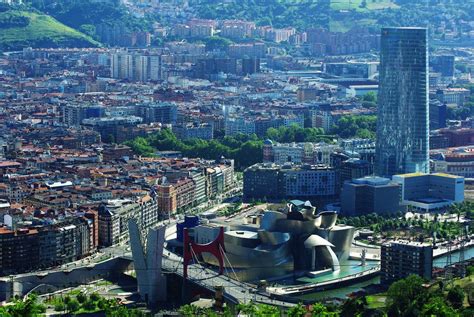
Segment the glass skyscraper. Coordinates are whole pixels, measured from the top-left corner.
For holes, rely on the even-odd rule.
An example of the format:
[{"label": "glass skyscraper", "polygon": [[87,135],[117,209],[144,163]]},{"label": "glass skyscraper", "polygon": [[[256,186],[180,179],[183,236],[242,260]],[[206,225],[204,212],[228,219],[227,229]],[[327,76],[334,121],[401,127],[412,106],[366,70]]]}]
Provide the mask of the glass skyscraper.
[{"label": "glass skyscraper", "polygon": [[378,104],[377,132],[376,149],[376,171],[379,176],[391,176],[395,174],[418,172],[429,172],[429,110],[428,95],[429,91],[428,80],[429,73],[428,68],[428,49],[427,28],[383,28],[381,36],[381,47]]}]

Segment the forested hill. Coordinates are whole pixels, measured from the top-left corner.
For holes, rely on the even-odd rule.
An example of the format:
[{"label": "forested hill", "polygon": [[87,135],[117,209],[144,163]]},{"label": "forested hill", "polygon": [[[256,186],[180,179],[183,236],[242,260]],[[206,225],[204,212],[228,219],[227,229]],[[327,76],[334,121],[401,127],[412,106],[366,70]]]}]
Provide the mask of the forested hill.
[{"label": "forested hill", "polygon": [[276,27],[295,27],[301,30],[311,27],[325,27],[335,31],[345,31],[352,26],[369,26],[377,29],[383,26],[426,26],[435,24],[445,18],[453,18],[458,21],[467,20],[474,14],[474,1],[470,0],[455,1],[443,0],[437,0],[437,6],[430,5],[431,0],[303,0],[237,0],[233,1],[201,0],[195,7],[198,17],[213,19],[242,19],[256,22],[261,25],[272,25]]}]

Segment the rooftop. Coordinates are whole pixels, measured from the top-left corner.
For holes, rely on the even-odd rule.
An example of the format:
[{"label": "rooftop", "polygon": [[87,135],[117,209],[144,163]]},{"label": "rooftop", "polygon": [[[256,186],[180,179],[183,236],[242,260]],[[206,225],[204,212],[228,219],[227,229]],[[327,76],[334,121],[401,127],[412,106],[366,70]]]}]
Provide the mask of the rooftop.
[{"label": "rooftop", "polygon": [[394,176],[405,178],[416,177],[425,176],[429,175],[429,174],[418,172],[414,173],[411,173],[395,175]]},{"label": "rooftop", "polygon": [[379,177],[375,176],[367,176],[367,177],[356,179],[355,178],[352,182],[355,184],[365,184],[373,186],[377,186],[386,185],[390,183],[390,179],[386,178]]},{"label": "rooftop", "polygon": [[457,179],[461,179],[464,177],[456,175],[455,175],[444,173],[435,173],[430,175],[437,176],[450,178]]}]

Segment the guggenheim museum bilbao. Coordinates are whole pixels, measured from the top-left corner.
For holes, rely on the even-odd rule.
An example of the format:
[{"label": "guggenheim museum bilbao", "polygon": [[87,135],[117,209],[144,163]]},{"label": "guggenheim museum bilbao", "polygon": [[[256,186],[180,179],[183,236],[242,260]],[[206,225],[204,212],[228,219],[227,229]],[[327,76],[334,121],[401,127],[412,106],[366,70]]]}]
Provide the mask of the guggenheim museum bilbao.
[{"label": "guggenheim museum bilbao", "polygon": [[[177,244],[182,243],[183,235],[182,231],[186,226],[195,242],[202,244],[210,243],[215,240],[222,226],[224,228],[225,268],[242,281],[250,281],[280,277],[297,272],[301,272],[313,277],[331,271],[338,271],[340,263],[348,259],[355,230],[353,226],[341,225],[336,225],[337,213],[330,211],[316,213],[316,209],[308,202],[298,202],[289,204],[277,211],[264,210],[254,210],[230,219],[223,219],[217,218],[201,221],[195,216],[186,217],[184,222],[177,225]],[[209,253],[204,253],[202,257],[205,262],[212,265],[218,265],[217,259]]]}]

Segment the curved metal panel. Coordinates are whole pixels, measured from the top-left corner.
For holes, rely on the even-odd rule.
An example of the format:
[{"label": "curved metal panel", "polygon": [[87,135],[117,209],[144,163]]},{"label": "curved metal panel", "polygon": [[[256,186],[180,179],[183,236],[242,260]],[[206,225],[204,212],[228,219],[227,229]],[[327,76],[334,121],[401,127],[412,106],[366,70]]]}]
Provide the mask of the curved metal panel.
[{"label": "curved metal panel", "polygon": [[337,225],[330,230],[328,235],[328,239],[334,246],[334,251],[337,255],[340,261],[348,259],[350,252],[355,231],[355,227],[349,226]]},{"label": "curved metal panel", "polygon": [[285,243],[289,241],[290,237],[291,236],[287,233],[275,232],[271,232],[263,230],[258,230],[258,235],[262,243],[262,244],[271,245],[277,245]]},{"label": "curved metal panel", "polygon": [[327,229],[331,228],[336,224],[337,218],[337,213],[333,211],[323,211],[316,216],[316,225],[318,228]]},{"label": "curved metal panel", "polygon": [[253,248],[257,247],[260,243],[260,241],[257,233],[256,232],[246,231],[228,231],[224,233],[224,241],[227,246],[227,244],[232,245],[236,245],[248,248]]},{"label": "curved metal panel", "polygon": [[325,239],[317,235],[310,235],[304,242],[304,243],[305,248],[311,248],[321,246],[326,246],[333,247],[335,246]]},{"label": "curved metal panel", "polygon": [[281,219],[286,219],[286,215],[280,212],[274,211],[265,211],[261,220],[260,228],[267,231],[275,231],[275,226],[278,220]]},{"label": "curved metal panel", "polygon": [[274,231],[283,232],[287,232],[291,234],[298,235],[313,234],[316,229],[315,220],[302,221],[294,220],[281,219],[276,222]]}]

